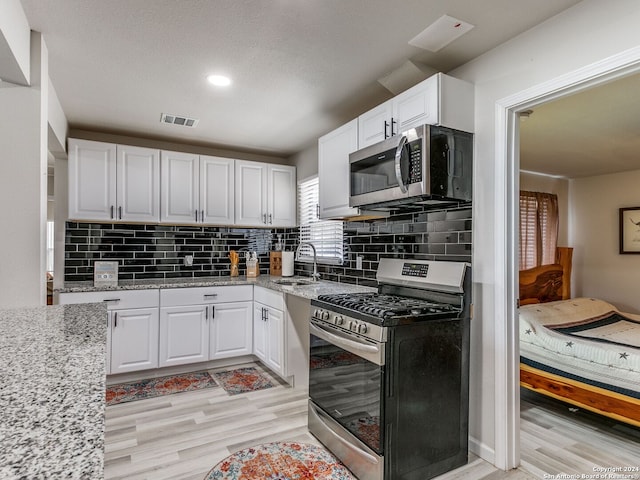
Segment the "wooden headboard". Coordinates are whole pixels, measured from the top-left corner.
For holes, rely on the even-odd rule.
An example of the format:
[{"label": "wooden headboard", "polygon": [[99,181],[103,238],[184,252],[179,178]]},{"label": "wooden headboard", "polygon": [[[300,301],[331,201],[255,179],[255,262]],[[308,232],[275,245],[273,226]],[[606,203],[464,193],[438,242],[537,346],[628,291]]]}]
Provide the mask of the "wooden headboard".
[{"label": "wooden headboard", "polygon": [[567,247],[558,247],[556,250],[556,263],[519,271],[519,293],[520,305],[549,302],[559,300],[569,299],[571,296],[571,282],[572,254],[573,248]]}]

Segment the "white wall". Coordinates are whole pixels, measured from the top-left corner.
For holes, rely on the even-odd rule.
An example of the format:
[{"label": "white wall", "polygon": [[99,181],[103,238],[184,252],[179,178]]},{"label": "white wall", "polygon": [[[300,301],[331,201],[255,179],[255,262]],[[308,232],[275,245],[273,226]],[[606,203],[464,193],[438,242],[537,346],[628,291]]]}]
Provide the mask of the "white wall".
[{"label": "white wall", "polygon": [[19,0],[1,0],[0,5],[0,78],[10,82],[25,85],[30,82],[30,30],[27,19]]},{"label": "white wall", "polygon": [[570,193],[572,216],[570,243],[574,248],[574,278],[573,288],[574,296],[596,297],[608,301],[624,311],[640,314],[640,298],[637,293],[640,283],[640,254],[619,254],[619,208],[632,207],[640,207],[640,199],[638,192],[640,181],[640,170],[630,172],[576,179],[571,182]]},{"label": "white wall", "polygon": [[0,307],[9,307],[44,304],[46,300],[45,278],[46,264],[47,170],[47,101],[48,75],[47,50],[41,35],[34,32],[31,36],[31,87],[17,86],[0,89],[0,112],[12,112],[12,115],[0,115],[0,178],[2,182],[0,190],[0,204],[4,206],[0,215],[3,233],[0,237]]},{"label": "white wall", "polygon": [[[503,132],[495,132],[495,125],[499,120],[497,102],[590,64],[603,60],[640,44],[640,3],[636,0],[617,0],[613,1],[586,0],[449,74],[475,84],[476,135],[475,140],[474,226],[473,259],[475,317],[472,322],[472,360],[470,428],[473,448],[484,458],[503,468],[512,467],[513,459],[508,441],[509,435],[519,435],[508,429],[497,430],[498,416],[505,417],[504,409],[508,394],[504,379],[496,378],[496,372],[513,362],[507,342],[515,343],[516,339],[506,339],[503,329],[495,330],[495,325],[514,325],[517,319],[503,317],[510,314],[506,296],[511,290],[503,259],[504,255],[515,255],[507,241],[505,206],[508,176],[502,167],[497,168],[497,139]],[[513,388],[517,388],[517,369],[513,369]]]},{"label": "white wall", "polygon": [[520,171],[520,190],[525,191],[542,192],[556,194],[558,198],[559,221],[558,240],[558,246],[572,246],[569,242],[569,220],[570,216],[569,209],[569,179]]}]

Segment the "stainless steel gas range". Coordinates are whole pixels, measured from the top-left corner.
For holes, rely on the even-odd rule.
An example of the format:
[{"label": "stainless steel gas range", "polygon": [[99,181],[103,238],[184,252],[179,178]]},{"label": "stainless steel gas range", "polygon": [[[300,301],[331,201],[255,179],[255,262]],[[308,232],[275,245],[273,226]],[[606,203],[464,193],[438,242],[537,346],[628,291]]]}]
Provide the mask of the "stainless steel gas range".
[{"label": "stainless steel gas range", "polygon": [[392,259],[381,259],[377,273],[379,292],[321,296],[311,302],[312,317],[310,323],[309,431],[340,459],[360,480],[425,480],[466,464],[468,452],[468,394],[470,295],[470,269],[467,263]]}]

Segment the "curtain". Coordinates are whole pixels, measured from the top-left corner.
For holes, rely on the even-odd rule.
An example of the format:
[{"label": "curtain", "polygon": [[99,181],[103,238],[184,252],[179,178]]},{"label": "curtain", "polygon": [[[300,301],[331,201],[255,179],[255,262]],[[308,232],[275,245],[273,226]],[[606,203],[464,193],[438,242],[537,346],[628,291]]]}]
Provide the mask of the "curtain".
[{"label": "curtain", "polygon": [[555,263],[555,255],[557,244],[559,218],[558,217],[558,204],[557,195],[548,193],[520,191],[520,245],[519,266],[520,270],[532,268],[537,266]]}]

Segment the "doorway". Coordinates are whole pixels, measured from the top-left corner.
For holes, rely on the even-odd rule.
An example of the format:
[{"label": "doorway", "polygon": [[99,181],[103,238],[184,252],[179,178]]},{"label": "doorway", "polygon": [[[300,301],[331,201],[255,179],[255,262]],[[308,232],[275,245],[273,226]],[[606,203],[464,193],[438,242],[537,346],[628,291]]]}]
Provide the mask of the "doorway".
[{"label": "doorway", "polygon": [[517,467],[520,463],[520,412],[518,328],[518,321],[516,300],[518,288],[518,221],[519,173],[520,169],[518,113],[569,95],[636,73],[640,72],[640,48],[635,48],[596,64],[588,66],[496,102],[496,171],[504,172],[503,183],[497,190],[496,195],[504,200],[495,203],[495,218],[506,219],[504,248],[497,248],[494,267],[498,286],[495,306],[496,322],[495,329],[502,334],[496,340],[496,347],[501,352],[495,367],[495,388],[496,410],[507,414],[496,416],[496,463],[500,468],[509,469]]}]

